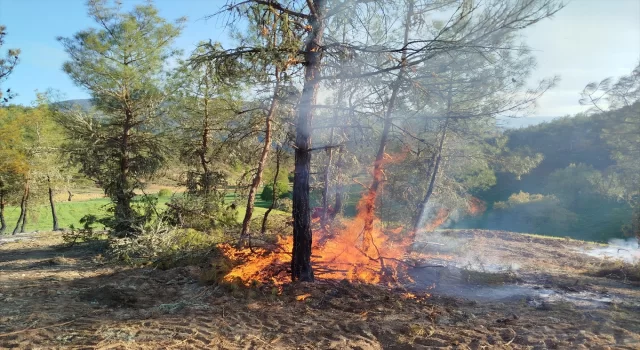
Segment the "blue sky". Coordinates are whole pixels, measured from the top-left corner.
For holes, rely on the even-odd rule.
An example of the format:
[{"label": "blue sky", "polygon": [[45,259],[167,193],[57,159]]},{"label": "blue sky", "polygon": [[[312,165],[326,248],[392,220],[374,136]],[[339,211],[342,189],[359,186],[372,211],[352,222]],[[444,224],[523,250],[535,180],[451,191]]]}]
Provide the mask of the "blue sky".
[{"label": "blue sky", "polygon": [[[29,105],[35,98],[35,90],[46,91],[49,87],[61,91],[67,99],[89,98],[88,93],[75,86],[62,70],[62,65],[68,57],[55,37],[72,37],[77,31],[96,26],[86,13],[86,0],[0,0],[0,23],[7,27],[6,43],[2,49],[11,48],[20,48],[22,52],[20,64],[5,84],[19,94],[11,103]],[[184,16],[188,18],[185,29],[174,45],[189,53],[201,40],[226,41],[222,19],[213,19],[205,20],[205,16],[217,12],[226,0],[157,0],[153,2],[159,10],[161,16],[171,21]],[[124,0],[122,6],[126,9],[145,2],[136,0]]]},{"label": "blue sky", "polygon": [[[572,0],[565,9],[561,10],[553,19],[544,21],[526,30],[527,43],[534,48],[539,65],[531,81],[532,86],[538,79],[558,75],[563,79],[556,88],[541,98],[533,116],[558,116],[576,113],[585,109],[578,104],[579,93],[588,82],[611,76],[618,76],[630,73],[640,59],[640,0]],[[21,63],[5,84],[20,95],[11,102],[21,104],[30,104],[35,98],[35,89],[42,91],[52,88],[59,90],[69,99],[87,98],[88,94],[74,85],[61,69],[62,64],[66,59],[66,55],[55,38],[59,36],[71,36],[78,31],[94,25],[86,15],[85,0],[0,0],[0,24],[6,25],[8,33],[5,48],[18,48],[22,50]],[[188,21],[182,35],[176,42],[176,46],[190,52],[200,40],[226,41],[221,19],[204,20],[204,16],[217,12],[227,0],[155,0],[161,15],[170,20],[186,16]],[[143,0],[123,0],[125,8],[141,3]]]}]

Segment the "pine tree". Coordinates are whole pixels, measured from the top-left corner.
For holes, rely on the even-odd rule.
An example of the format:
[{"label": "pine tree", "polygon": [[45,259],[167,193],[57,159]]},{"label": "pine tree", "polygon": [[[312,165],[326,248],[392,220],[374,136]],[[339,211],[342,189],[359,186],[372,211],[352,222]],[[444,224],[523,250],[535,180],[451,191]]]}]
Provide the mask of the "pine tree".
[{"label": "pine tree", "polygon": [[163,164],[167,151],[159,136],[165,100],[167,96],[162,79],[168,60],[178,52],[171,49],[172,42],[180,33],[182,19],[172,24],[158,16],[158,11],[150,4],[142,5],[127,13],[120,12],[119,5],[111,6],[107,0],[90,0],[89,13],[99,27],[79,32],[72,38],[59,38],[71,60],[64,64],[64,70],[76,84],[90,91],[99,114],[82,118],[65,118],[63,124],[73,135],[74,140],[70,147],[71,159],[80,164],[82,173],[98,182],[115,205],[114,220],[112,226],[119,235],[127,235],[135,232],[134,227],[139,219],[131,204],[135,189],[142,187],[140,179],[155,173]]}]

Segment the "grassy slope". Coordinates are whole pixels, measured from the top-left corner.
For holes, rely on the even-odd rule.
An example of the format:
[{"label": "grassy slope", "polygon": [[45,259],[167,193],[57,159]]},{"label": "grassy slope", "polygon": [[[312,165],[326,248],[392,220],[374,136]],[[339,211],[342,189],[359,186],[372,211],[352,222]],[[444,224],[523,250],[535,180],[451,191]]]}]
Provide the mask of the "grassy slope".
[{"label": "grassy slope", "polygon": [[[56,202],[56,209],[60,228],[68,228],[72,225],[75,227],[81,227],[80,219],[86,215],[91,214],[101,217],[106,216],[110,201],[106,198],[93,199],[67,202],[67,201]],[[52,217],[49,204],[30,207],[25,231],[29,232],[34,231],[47,231],[52,229]],[[5,210],[5,216],[7,224],[7,233],[11,233],[14,227],[20,213],[19,207],[7,207]],[[257,199],[253,218],[262,217],[271,203]],[[245,214],[245,208],[246,202],[243,200],[238,201],[238,221],[241,222]],[[158,202],[161,209],[165,208],[164,204],[171,198],[165,197],[161,197]],[[226,196],[225,201],[228,203],[235,201],[235,194],[231,193]],[[288,213],[274,209],[271,214],[280,215],[289,215]]]},{"label": "grassy slope", "polygon": [[[107,214],[106,207],[109,203],[109,199],[104,198],[81,201],[63,202],[55,203],[60,227],[69,227],[73,224],[76,227],[81,227],[79,221],[84,215],[91,214],[101,217]],[[26,227],[26,231],[42,231],[51,230],[52,226],[52,217],[50,207],[46,205],[40,205],[29,208],[28,220]],[[8,226],[7,230],[9,234],[13,229],[20,213],[19,207],[6,207],[5,214]]]}]

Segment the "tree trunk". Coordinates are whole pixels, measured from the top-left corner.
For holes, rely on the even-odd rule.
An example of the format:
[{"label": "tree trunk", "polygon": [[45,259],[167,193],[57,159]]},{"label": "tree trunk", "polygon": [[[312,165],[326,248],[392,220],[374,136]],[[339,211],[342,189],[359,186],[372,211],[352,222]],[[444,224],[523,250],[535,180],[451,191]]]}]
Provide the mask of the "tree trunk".
[{"label": "tree trunk", "polygon": [[274,179],[273,184],[273,195],[272,202],[270,206],[265,213],[263,217],[261,228],[261,234],[266,234],[266,229],[269,213],[276,207],[279,194],[277,191],[277,180],[279,175],[280,167],[280,162],[282,150],[279,146],[276,150],[276,166]]},{"label": "tree trunk", "polygon": [[428,176],[430,177],[429,184],[425,196],[419,205],[416,219],[414,221],[414,228],[413,233],[416,234],[419,232],[424,224],[424,212],[433,193],[435,185],[441,162],[442,156],[443,147],[445,142],[449,120],[446,119],[439,145],[435,155],[435,161],[432,161],[433,167]]},{"label": "tree trunk", "polygon": [[[239,244],[242,245],[248,237],[249,233],[249,226],[254,210],[256,194],[260,185],[270,149],[271,145],[272,121],[276,111],[278,95],[280,85],[279,70],[277,67],[275,73],[275,78],[276,80],[272,99],[265,122],[265,137],[264,144],[256,173],[253,179],[249,192],[246,209],[241,232]],[[276,186],[274,185],[274,198]],[[274,183],[277,181],[277,177],[274,181]]]},{"label": "tree trunk", "polygon": [[[325,227],[329,219],[333,220],[336,216],[335,209],[330,212],[329,207],[329,194],[331,174],[331,168],[333,160],[334,150],[331,146],[327,151],[328,155],[325,166],[324,179],[324,183],[322,199],[323,208],[321,220],[321,227]],[[341,116],[340,109],[334,110],[334,117],[332,122],[332,126],[330,130],[330,136],[329,145],[333,146],[335,141],[335,127],[339,122]],[[337,107],[342,107],[345,87],[344,79],[340,79],[340,81],[337,93],[337,99],[335,103]],[[342,42],[346,42],[346,23],[343,24],[342,37]],[[341,76],[344,73],[341,67],[340,72]],[[339,63],[343,64],[345,63],[342,59]],[[336,202],[338,195],[336,192]]]},{"label": "tree trunk", "polygon": [[12,233],[13,235],[17,234],[22,224],[22,227],[24,227],[24,218],[26,214],[26,203],[29,191],[29,186],[28,182],[25,182],[23,194],[20,205],[20,214],[15,227]]},{"label": "tree trunk", "polygon": [[70,190],[67,190],[68,194],[68,200],[66,201],[71,202],[72,200],[73,195],[72,192]]},{"label": "tree trunk", "polygon": [[311,261],[312,234],[309,201],[309,189],[311,154],[311,124],[313,116],[313,108],[319,86],[320,70],[321,66],[323,33],[325,28],[326,0],[312,0],[313,7],[309,20],[311,28],[305,47],[305,77],[303,89],[299,104],[296,125],[295,156],[295,166],[293,192],[293,245],[291,266],[292,270],[292,281],[314,281],[314,276]]},{"label": "tree trunk", "polygon": [[[207,158],[207,154],[209,146],[208,141],[210,136],[209,113],[208,106],[209,108],[209,80],[205,78],[205,90],[203,102],[204,102],[203,128],[202,130],[200,150],[199,154],[202,171],[202,193],[204,197],[204,210],[208,212],[211,209],[210,204],[210,193],[212,186],[212,176],[209,167],[209,161]],[[206,75],[210,74],[209,70]]]},{"label": "tree trunk", "polygon": [[51,185],[51,183],[49,175],[47,175],[48,189],[49,200],[52,214],[53,231],[58,231],[59,229],[57,216],[54,202],[53,189]]},{"label": "tree trunk", "polygon": [[25,233],[26,231],[25,227],[26,227],[28,220],[29,199],[30,195],[30,190],[27,190],[27,192],[24,204],[24,214],[22,218],[22,222],[20,230],[20,233]]},{"label": "tree trunk", "polygon": [[116,191],[115,216],[117,223],[115,229],[119,236],[128,236],[134,233],[133,227],[134,215],[131,205],[132,194],[129,183],[129,170],[130,166],[129,161],[129,141],[133,117],[133,113],[129,110],[125,110],[125,120],[123,124],[122,135],[120,142],[120,167],[119,182]]},{"label": "tree trunk", "polygon": [[4,191],[0,191],[0,235],[4,234],[6,230],[7,225],[6,224],[4,213],[5,205],[4,197],[5,195]]},{"label": "tree trunk", "polygon": [[[327,149],[328,154],[327,161],[326,160],[324,175],[324,183],[322,195],[322,205],[323,209],[321,219],[321,225],[324,229],[329,217],[329,184],[331,176],[330,168],[331,168],[333,157],[333,147]],[[329,145],[333,146],[334,140],[334,127],[331,127]],[[334,118],[334,123],[338,118],[338,114],[336,111],[336,115]]]},{"label": "tree trunk", "polygon": [[425,196],[418,207],[417,216],[414,220],[414,227],[413,234],[416,235],[421,229],[424,223],[425,210],[426,210],[428,203],[433,193],[441,162],[443,149],[447,134],[452,109],[453,87],[453,73],[452,71],[449,81],[447,96],[447,105],[445,123],[442,130],[442,135],[436,152],[429,167],[427,176],[430,178],[428,187]]},{"label": "tree trunk", "polygon": [[410,0],[404,25],[404,43],[401,58],[401,65],[397,78],[393,83],[391,96],[389,100],[384,119],[384,125],[380,140],[379,148],[374,162],[373,177],[372,182],[367,192],[364,206],[365,214],[365,218],[362,249],[366,252],[372,244],[372,238],[371,233],[373,229],[373,222],[375,215],[375,204],[378,192],[384,179],[383,164],[386,147],[393,120],[392,116],[401,86],[403,81],[403,77],[406,67],[407,54],[406,49],[408,42],[408,38],[412,15],[414,2]]}]

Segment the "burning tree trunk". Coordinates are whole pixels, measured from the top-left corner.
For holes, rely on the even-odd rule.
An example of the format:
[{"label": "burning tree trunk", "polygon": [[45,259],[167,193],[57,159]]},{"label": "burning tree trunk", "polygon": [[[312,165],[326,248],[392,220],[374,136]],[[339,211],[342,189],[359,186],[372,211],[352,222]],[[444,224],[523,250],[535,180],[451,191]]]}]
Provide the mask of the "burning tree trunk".
[{"label": "burning tree trunk", "polygon": [[265,213],[263,217],[261,228],[261,234],[266,234],[266,229],[269,213],[276,207],[279,194],[277,191],[277,182],[279,174],[281,157],[282,153],[282,150],[279,146],[276,150],[276,166],[273,184],[273,195],[272,202],[270,206]]},{"label": "burning tree trunk", "polygon": [[55,206],[54,202],[53,189],[51,185],[50,175],[47,175],[48,189],[48,193],[52,216],[53,231],[58,231],[59,229],[58,220]]},{"label": "burning tree trunk", "polygon": [[[275,73],[275,77],[276,81],[270,106],[265,121],[265,137],[264,144],[256,173],[253,179],[249,192],[245,216],[243,222],[240,240],[240,243],[244,242],[247,238],[249,233],[249,225],[253,214],[256,194],[259,186],[262,181],[262,177],[267,160],[271,145],[272,123],[277,107],[278,92],[280,87],[279,70],[277,67]],[[274,191],[276,187],[274,182]]]},{"label": "burning tree trunk", "polygon": [[309,19],[311,30],[307,39],[304,55],[306,67],[304,84],[301,98],[298,107],[298,113],[296,125],[295,156],[295,167],[293,191],[293,243],[291,267],[292,271],[292,280],[313,281],[314,276],[311,264],[311,255],[312,237],[309,201],[309,189],[311,154],[311,124],[314,112],[313,108],[319,86],[320,70],[322,55],[322,45],[323,33],[325,28],[326,0],[310,0],[309,4],[311,5]]},{"label": "burning tree trunk", "polygon": [[403,47],[401,57],[401,66],[396,79],[392,85],[392,91],[384,118],[384,125],[380,140],[379,148],[374,162],[373,177],[372,182],[366,194],[367,199],[365,202],[365,219],[363,237],[363,250],[367,251],[371,245],[372,241],[371,233],[373,229],[373,223],[375,215],[375,203],[378,192],[384,179],[383,166],[386,147],[393,122],[392,116],[403,81],[403,76],[406,69],[407,53],[407,47],[409,39],[409,34],[414,2],[410,0],[404,25],[404,34]]}]

